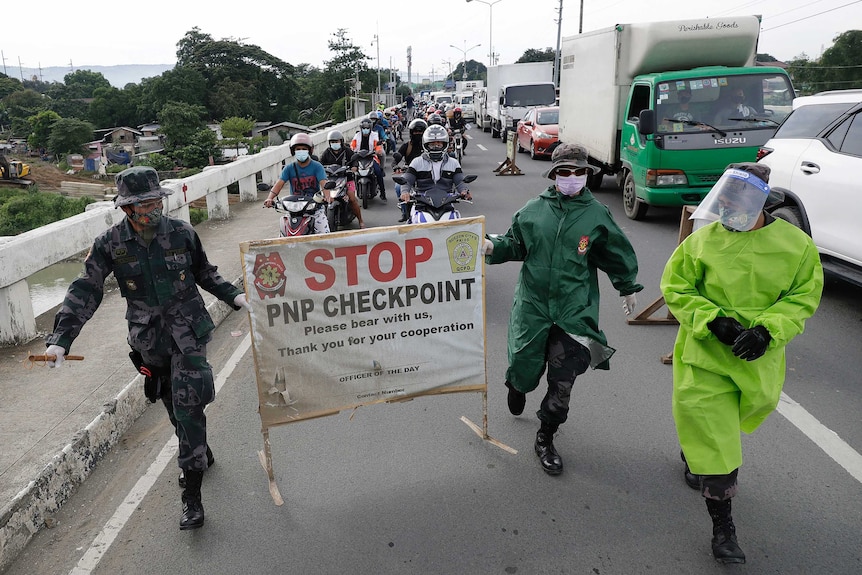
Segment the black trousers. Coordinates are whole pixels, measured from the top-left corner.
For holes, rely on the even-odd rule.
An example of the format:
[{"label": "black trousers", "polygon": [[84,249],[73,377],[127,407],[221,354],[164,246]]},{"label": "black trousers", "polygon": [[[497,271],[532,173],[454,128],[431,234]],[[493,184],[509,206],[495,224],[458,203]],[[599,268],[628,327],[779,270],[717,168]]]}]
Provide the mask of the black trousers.
[{"label": "black trousers", "polygon": [[559,327],[555,325],[550,328],[546,349],[547,379],[548,387],[537,414],[539,420],[555,428],[565,422],[568,416],[571,393],[576,377],[588,369],[590,361],[590,354],[587,348],[573,339]]}]

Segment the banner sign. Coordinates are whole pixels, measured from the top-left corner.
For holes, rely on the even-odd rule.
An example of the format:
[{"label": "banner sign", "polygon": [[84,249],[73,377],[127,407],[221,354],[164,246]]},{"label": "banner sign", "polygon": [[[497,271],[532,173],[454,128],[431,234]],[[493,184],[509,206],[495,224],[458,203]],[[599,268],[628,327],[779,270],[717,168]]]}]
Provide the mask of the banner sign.
[{"label": "banner sign", "polygon": [[247,297],[252,306],[251,330],[261,417],[263,428],[331,414],[358,406],[433,394],[459,392],[482,392],[486,391],[484,277],[480,249],[484,235],[484,216],[430,224],[400,226],[241,243],[241,248]]}]

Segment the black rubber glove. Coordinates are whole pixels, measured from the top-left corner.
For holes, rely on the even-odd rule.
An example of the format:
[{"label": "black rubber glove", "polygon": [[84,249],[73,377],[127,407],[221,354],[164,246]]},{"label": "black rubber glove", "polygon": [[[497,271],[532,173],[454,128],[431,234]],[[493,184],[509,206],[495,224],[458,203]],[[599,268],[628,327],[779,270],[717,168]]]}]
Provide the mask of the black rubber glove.
[{"label": "black rubber glove", "polygon": [[751,361],[759,358],[766,352],[768,345],[772,338],[767,329],[762,326],[756,326],[752,328],[744,331],[736,340],[733,346],[732,351],[736,356],[747,361]]},{"label": "black rubber glove", "polygon": [[717,317],[707,324],[708,329],[724,344],[729,346],[733,346],[738,336],[745,331],[744,326],[734,318],[726,317]]},{"label": "black rubber glove", "polygon": [[162,396],[165,389],[170,393],[170,372],[169,368],[157,368],[144,364],[141,354],[137,350],[133,350],[128,354],[135,367],[141,374],[145,376],[144,387],[144,392],[146,397],[151,403],[155,403]]}]

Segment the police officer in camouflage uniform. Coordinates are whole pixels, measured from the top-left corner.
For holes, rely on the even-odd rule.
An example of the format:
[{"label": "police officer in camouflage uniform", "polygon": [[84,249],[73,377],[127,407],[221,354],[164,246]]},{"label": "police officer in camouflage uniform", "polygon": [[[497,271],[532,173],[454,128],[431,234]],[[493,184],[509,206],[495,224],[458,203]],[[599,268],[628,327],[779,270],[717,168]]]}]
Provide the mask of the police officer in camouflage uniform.
[{"label": "police officer in camouflage uniform", "polygon": [[[55,318],[53,333],[46,338],[47,354],[57,357],[47,365],[54,367],[60,364],[85,323],[93,316],[103,297],[105,280],[112,271],[127,302],[128,341],[143,373],[148,373],[146,392],[151,402],[161,395],[179,440],[178,466],[183,470],[184,486],[180,529],[196,529],[204,524],[204,511],[201,501],[201,485],[204,472],[213,460],[207,444],[205,406],[213,401],[215,393],[212,369],[206,358],[206,346],[215,327],[198,289],[197,284],[238,310],[251,308],[242,291],[223,279],[208,259],[193,227],[187,222],[162,215],[162,198],[173,192],[160,186],[157,172],[151,167],[132,167],[118,174],[115,204],[126,213],[126,218],[97,237],[84,263],[84,271],[70,286],[62,306]],[[164,384],[164,393],[159,389],[159,382]]]}]

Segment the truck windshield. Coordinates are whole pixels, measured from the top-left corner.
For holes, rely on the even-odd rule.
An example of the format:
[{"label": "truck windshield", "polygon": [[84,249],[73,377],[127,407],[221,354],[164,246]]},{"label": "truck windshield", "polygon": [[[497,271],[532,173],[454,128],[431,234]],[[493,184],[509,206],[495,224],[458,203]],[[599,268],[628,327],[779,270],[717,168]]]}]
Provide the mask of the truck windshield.
[{"label": "truck windshield", "polygon": [[774,74],[749,74],[751,75],[703,77],[663,82],[656,87],[656,112],[658,123],[658,132],[672,133],[705,131],[713,127],[725,130],[753,129],[774,130],[791,111],[793,92],[787,76]]},{"label": "truck windshield", "polygon": [[506,89],[504,105],[518,107],[527,107],[549,105],[553,105],[556,99],[554,84],[534,84],[530,85],[511,86]]}]

